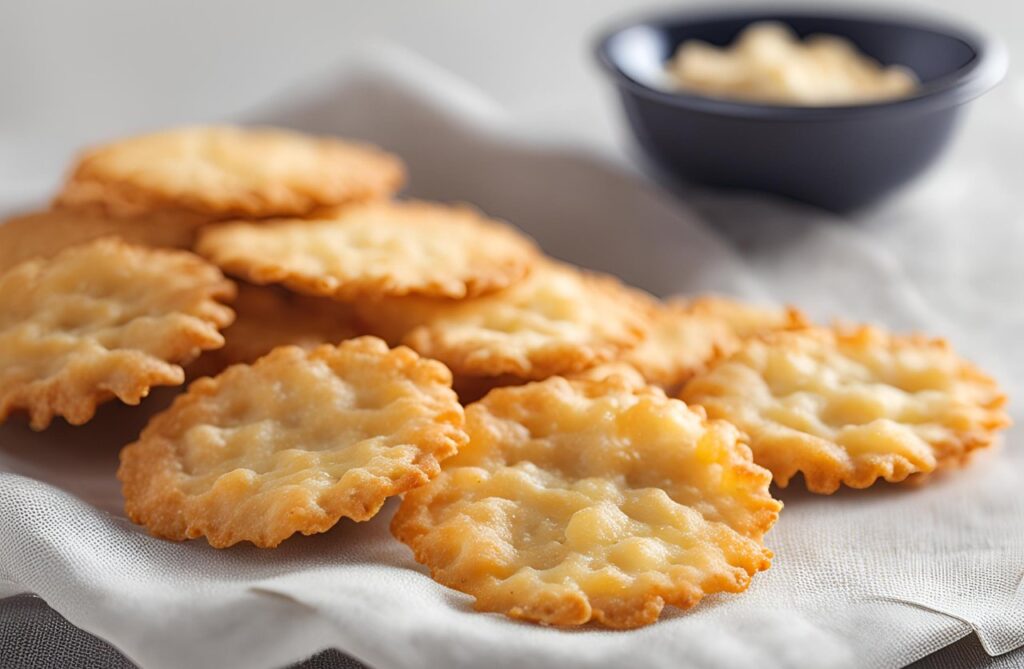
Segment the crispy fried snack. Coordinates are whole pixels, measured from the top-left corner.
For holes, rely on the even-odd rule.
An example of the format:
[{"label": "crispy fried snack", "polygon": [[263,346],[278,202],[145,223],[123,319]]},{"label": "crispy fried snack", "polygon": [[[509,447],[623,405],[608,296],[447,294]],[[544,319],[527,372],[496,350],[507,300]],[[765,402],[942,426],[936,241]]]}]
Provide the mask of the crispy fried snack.
[{"label": "crispy fried snack", "polygon": [[245,540],[261,547],[273,547],[297,532],[308,535],[327,531],[344,516],[360,522],[374,517],[387,498],[424,484],[439,471],[439,461],[454,454],[467,438],[463,428],[463,412],[451,388],[451,374],[442,364],[420,358],[408,348],[389,349],[380,339],[364,337],[307,351],[291,346],[278,348],[252,365],[236,365],[214,378],[200,378],[166,411],[153,418],[136,442],[123,449],[119,472],[129,517],[157,536],[178,540],[205,536],[213,547],[226,547]]},{"label": "crispy fried snack", "polygon": [[741,349],[689,382],[680,396],[689,403],[703,405],[711,417],[727,419],[748,434],[756,462],[772,471],[777,484],[784,488],[798,471],[803,473],[809,491],[829,494],[843,484],[856,488],[869,487],[879,478],[892,482],[962,461],[970,451],[991,444],[996,431],[1010,424],[1003,407],[1006,399],[992,379],[956,355],[944,341],[915,336],[894,336],[872,327],[835,327],[780,332],[747,342]]},{"label": "crispy fried snack", "polygon": [[607,381],[615,377],[622,383],[635,388],[643,388],[651,384],[645,376],[634,366],[622,360],[618,360],[598,365],[567,376],[570,380],[595,381]]},{"label": "crispy fried snack", "polygon": [[68,247],[108,236],[117,236],[126,242],[145,246],[190,249],[194,240],[196,227],[204,220],[186,214],[162,213],[130,218],[117,218],[101,213],[57,209],[31,213],[11,218],[0,224],[0,273],[23,261],[34,258],[49,258]]},{"label": "crispy fried snack", "polygon": [[639,345],[625,352],[617,362],[596,367],[582,373],[582,377],[598,380],[610,373],[624,374],[642,385],[636,375],[672,394],[677,392],[685,381],[706,366],[716,356],[726,355],[736,350],[747,337],[779,329],[799,327],[807,322],[796,309],[763,307],[726,298],[708,296],[689,300],[678,298],[667,301],[655,311],[650,336]]},{"label": "crispy fried snack", "polygon": [[369,298],[415,294],[436,297],[461,298],[487,293],[510,285],[528,274],[538,255],[534,243],[510,227],[487,218],[467,206],[452,206],[433,203],[388,201],[364,204],[321,213],[313,219],[283,219],[266,222],[232,222],[204,228],[196,249],[229,272],[259,284],[282,283],[299,292],[343,299]]},{"label": "crispy fried snack", "polygon": [[791,306],[781,307],[765,306],[721,296],[708,295],[681,301],[690,314],[724,321],[737,336],[741,339],[759,335],[776,330],[791,329],[807,326],[809,322],[802,312]]},{"label": "crispy fried snack", "polygon": [[612,359],[647,336],[655,306],[653,299],[607,276],[589,273],[546,259],[523,281],[499,293],[460,302],[410,298],[356,303],[357,316],[370,331],[392,341],[400,340],[422,354],[445,362],[457,375],[476,376],[512,375],[525,379],[542,379],[552,375],[577,372]]},{"label": "crispy fried snack", "polygon": [[87,150],[79,157],[55,203],[60,207],[96,209],[123,217],[168,210],[192,212],[215,219],[234,217],[302,216],[318,208],[384,197],[395,193],[404,180],[404,168],[399,158],[374,147],[325,137],[315,137],[280,129],[209,126],[176,129],[124,139]]},{"label": "crispy fried snack", "polygon": [[693,313],[688,305],[677,300],[664,305],[656,313],[651,334],[644,342],[624,355],[621,361],[636,369],[650,383],[669,391],[677,390],[684,381],[706,365],[718,352],[735,349],[741,338],[724,319]]},{"label": "crispy fried snack", "polygon": [[223,332],[225,346],[205,353],[188,368],[191,377],[217,374],[230,365],[241,363],[252,363],[278,346],[295,345],[306,350],[325,343],[337,343],[357,336],[351,306],[333,300],[295,294],[277,287],[265,287],[239,282],[237,296],[232,305],[236,315],[235,321]]},{"label": "crispy fried snack", "polygon": [[191,361],[203,350],[224,345],[218,330],[232,322],[233,311],[215,300],[232,298],[235,288],[217,269],[189,252],[134,247],[115,239],[106,238],[64,250],[51,259],[26,261],[0,275],[0,422],[15,410],[27,410],[32,429],[43,430],[57,414],[76,425],[90,421],[99,403],[115,397],[128,404],[137,404],[153,386],[182,384],[185,377],[180,365]]},{"label": "crispy fried snack", "polygon": [[392,523],[392,531],[439,582],[475,596],[475,608],[545,624],[578,625],[593,621],[612,628],[631,628],[655,622],[666,604],[688,609],[707,593],[744,591],[753,574],[770,566],[771,552],[762,545],[763,534],[774,524],[781,504],[769,496],[770,474],[754,464],[736,429],[723,421],[711,421],[655,388],[638,389],[614,379],[605,382],[569,381],[557,377],[524,386],[498,389],[465,410],[470,441],[432,483],[407,494]]}]

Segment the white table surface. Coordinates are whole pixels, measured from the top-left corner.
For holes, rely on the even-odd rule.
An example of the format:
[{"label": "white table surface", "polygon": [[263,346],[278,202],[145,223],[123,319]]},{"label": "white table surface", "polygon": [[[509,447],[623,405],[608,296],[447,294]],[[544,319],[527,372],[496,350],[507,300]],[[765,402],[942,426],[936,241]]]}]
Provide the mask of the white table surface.
[{"label": "white table surface", "polygon": [[[610,88],[603,82],[591,56],[592,38],[609,22],[639,11],[687,3],[592,0],[521,0],[515,1],[307,0],[291,3],[186,0],[58,2],[54,0],[5,0],[0,7],[0,193],[37,192],[41,184],[55,183],[73,148],[104,138],[165,125],[233,117],[283,89],[330,70],[360,43],[385,39],[407,46],[471,82],[516,116],[546,134],[599,144],[628,160],[629,147]],[[938,168],[884,206],[860,215],[862,225],[923,230],[922,245],[927,244],[925,217],[934,216],[936,197],[949,204],[943,215],[1022,230],[1024,207],[1012,184],[1024,185],[1024,130],[1016,120],[1024,116],[1024,79],[1015,65],[1024,61],[1024,2],[1005,0],[886,2],[892,9],[926,11],[964,20],[1003,38],[1009,48],[1012,68],[1003,86],[975,104],[954,146]],[[694,193],[691,204],[713,221],[734,219],[735,206],[712,195]],[[956,167],[960,161],[974,161],[987,167],[977,183],[958,183]],[[992,259],[995,266],[1020,257],[1022,233],[1006,233],[1005,257]],[[739,244],[758,244],[758,235],[736,235]],[[1004,656],[999,666],[1019,666],[1020,652],[1016,660]],[[1018,291],[1020,287],[992,286],[994,291]],[[830,0],[814,6],[844,4]]]}]

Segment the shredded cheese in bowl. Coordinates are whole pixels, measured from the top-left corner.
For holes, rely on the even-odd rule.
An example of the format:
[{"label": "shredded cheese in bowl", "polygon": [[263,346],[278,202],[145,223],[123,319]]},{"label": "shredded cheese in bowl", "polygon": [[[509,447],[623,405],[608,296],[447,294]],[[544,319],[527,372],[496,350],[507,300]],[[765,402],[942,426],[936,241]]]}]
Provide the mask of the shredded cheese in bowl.
[{"label": "shredded cheese in bowl", "polygon": [[675,84],[683,90],[703,95],[756,103],[805,106],[833,106],[869,103],[909,96],[919,87],[918,79],[910,69],[900,66],[885,66],[861,52],[847,39],[832,35],[812,35],[802,40],[785,24],[774,22],[760,22],[749,25],[729,47],[719,47],[697,40],[686,41],[680,46],[668,65],[668,73]]}]

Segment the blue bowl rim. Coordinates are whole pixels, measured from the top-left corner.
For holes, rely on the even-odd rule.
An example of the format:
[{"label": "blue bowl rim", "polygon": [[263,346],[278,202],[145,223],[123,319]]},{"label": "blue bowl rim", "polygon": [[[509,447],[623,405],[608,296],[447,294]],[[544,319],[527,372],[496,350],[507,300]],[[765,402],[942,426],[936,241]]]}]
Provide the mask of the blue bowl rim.
[{"label": "blue bowl rim", "polygon": [[[971,28],[956,26],[943,19],[908,12],[866,8],[848,9],[828,8],[819,10],[783,5],[767,8],[743,5],[718,8],[709,5],[647,15],[620,22],[602,32],[596,41],[594,50],[599,63],[621,86],[639,95],[671,106],[718,115],[783,121],[824,120],[906,111],[923,111],[963,104],[987,92],[1002,80],[1008,69],[1007,47],[998,39]],[[976,55],[963,67],[923,86],[915,95],[883,102],[837,106],[795,106],[752,103],[712,97],[681,91],[670,91],[651,87],[636,80],[621,69],[610,53],[610,42],[624,31],[642,26],[662,27],[675,24],[726,19],[770,20],[774,17],[797,17],[811,19],[846,20],[906,26],[942,34],[965,43]]]}]

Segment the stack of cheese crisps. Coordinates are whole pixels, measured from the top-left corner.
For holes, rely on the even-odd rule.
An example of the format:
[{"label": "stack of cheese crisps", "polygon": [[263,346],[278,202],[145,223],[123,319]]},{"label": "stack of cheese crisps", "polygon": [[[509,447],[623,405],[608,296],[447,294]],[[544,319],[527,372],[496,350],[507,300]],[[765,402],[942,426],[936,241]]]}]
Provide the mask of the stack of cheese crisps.
[{"label": "stack of cheese crisps", "polygon": [[389,497],[403,495],[391,528],[437,581],[475,596],[477,608],[545,624],[635,627],[656,621],[665,605],[690,608],[708,593],[742,591],[773,556],[762,541],[782,508],[768,491],[800,474],[813,493],[905,480],[961,463],[1006,425],[1005,399],[991,380],[936,339],[894,335],[869,326],[815,326],[793,308],[752,305],[721,297],[691,296],[659,300],[613,278],[548,258],[522,232],[467,205],[395,199],[405,177],[401,160],[375,147],[270,128],[198,127],[129,138],[92,149],[78,157],[52,207],[0,225],[0,421],[24,412],[33,429],[45,429],[55,416],[81,425],[108,399],[137,405],[153,386],[192,383],[123,450],[119,472],[128,515],[157,536],[178,540],[201,537],[217,548],[244,542],[271,548],[293,535],[325,532],[341,520],[369,521]]}]

